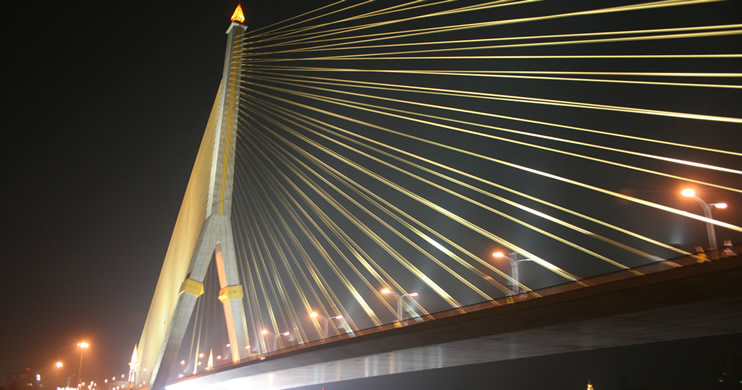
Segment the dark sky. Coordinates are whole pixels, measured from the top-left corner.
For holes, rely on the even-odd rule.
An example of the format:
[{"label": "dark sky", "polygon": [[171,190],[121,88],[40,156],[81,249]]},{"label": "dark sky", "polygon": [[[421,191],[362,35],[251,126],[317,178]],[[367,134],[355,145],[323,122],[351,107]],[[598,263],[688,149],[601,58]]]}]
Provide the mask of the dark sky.
[{"label": "dark sky", "polygon": [[[207,2],[115,2],[94,4],[16,2],[4,11],[3,133],[2,168],[3,187],[2,284],[0,291],[0,375],[29,368],[48,376],[56,359],[66,362],[66,376],[77,371],[80,351],[74,345],[84,338],[92,344],[83,363],[83,377],[99,378],[125,373],[133,345],[137,343],[189,175],[221,75],[226,31],[235,1],[220,0]],[[272,0],[245,4],[249,26],[263,26],[316,7],[321,1]],[[739,151],[739,137],[719,144]],[[683,204],[671,201],[674,208]]]},{"label": "dark sky", "polygon": [[[0,383],[5,381],[5,373],[29,368],[44,371],[60,358],[72,372],[78,368],[76,343],[86,338],[92,345],[83,362],[83,375],[99,377],[123,373],[140,333],[190,171],[220,79],[227,28],[236,1],[202,2],[14,2],[3,11],[4,44],[2,173],[3,183],[2,286],[0,290]],[[279,13],[313,6],[309,1],[297,9],[290,1],[273,1],[246,5],[248,23],[266,24],[294,14]]]}]

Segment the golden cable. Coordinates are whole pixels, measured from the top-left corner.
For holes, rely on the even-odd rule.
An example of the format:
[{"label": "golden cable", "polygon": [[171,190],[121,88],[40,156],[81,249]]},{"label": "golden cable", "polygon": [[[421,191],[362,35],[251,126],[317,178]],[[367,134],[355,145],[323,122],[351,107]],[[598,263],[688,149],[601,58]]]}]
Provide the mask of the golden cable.
[{"label": "golden cable", "polygon": [[[302,149],[298,148],[295,144],[291,144],[290,147],[311,161],[325,172],[338,180],[351,190],[388,215],[417,235],[456,261],[463,265],[472,272],[478,272],[452,252],[443,247],[430,237],[384,207],[379,202],[385,203],[388,207],[394,209],[397,213],[414,222],[432,233],[436,234],[440,238],[444,238],[432,229],[418,221],[408,214],[396,207],[358,183],[333,169],[310,153]],[[283,152],[281,156],[285,155],[294,160],[296,164],[301,164],[303,168],[328,185],[333,186],[324,177],[305,164],[301,162],[293,155],[282,148]],[[473,258],[482,265],[498,273],[506,279],[510,277],[490,264],[478,258]],[[488,282],[499,289],[504,292],[510,291],[504,286],[492,280]],[[348,200],[355,203],[354,199],[338,190]],[[527,286],[521,286],[526,290],[530,290]],[[365,194],[354,187],[360,188]],[[368,194],[377,200],[371,199]],[[294,114],[285,113],[289,116]],[[457,246],[457,250],[462,248]]]},{"label": "golden cable", "polygon": [[[272,211],[272,215],[277,218],[289,240],[304,259],[308,259],[309,256],[303,248],[299,241],[281,214],[271,197],[265,199],[264,204],[268,204]],[[305,272],[297,260],[297,255],[292,253],[291,257],[296,267],[291,267],[286,261],[283,266],[290,272],[297,270],[320,310],[326,318],[330,318],[329,312],[325,307]],[[308,299],[299,286],[299,281],[293,281],[300,295],[306,311],[307,315],[313,312],[315,306],[310,304]],[[350,317],[340,301],[335,301],[330,297],[326,296],[331,304],[335,309],[335,313],[332,317],[337,316],[338,314]],[[319,323],[315,319],[310,317],[317,333],[324,337],[320,331]],[[270,192],[259,182],[255,180],[254,185],[259,186],[262,193],[266,194]],[[290,252],[290,246],[285,237],[281,236],[285,248]],[[290,206],[282,197],[279,197],[285,208]],[[251,177],[256,178],[258,173],[252,172]],[[334,322],[332,327],[337,331]],[[247,170],[252,171],[248,166]]]},{"label": "golden cable", "polygon": [[[328,286],[329,285],[319,271],[310,260],[310,257],[300,244],[299,245],[297,240],[297,248],[302,254],[302,258],[313,280],[324,296],[326,301],[339,310],[344,317],[346,317],[355,330],[359,330],[358,329],[353,322],[349,314],[342,304],[340,300]],[[291,208],[287,208],[294,222],[298,224],[303,233],[312,240],[313,243],[318,243],[318,240],[311,238],[311,234],[304,226],[302,221],[296,217],[297,214]],[[281,198],[283,204],[290,205],[285,199],[281,193],[274,191],[272,192],[280,198]],[[273,188],[273,185],[270,181],[269,183]],[[290,236],[294,236],[292,232]],[[253,173],[258,174],[253,171]],[[320,301],[318,297],[318,302]]]},{"label": "golden cable", "polygon": [[[313,107],[274,96],[269,96],[274,99],[340,118],[353,122],[361,124],[431,145],[465,154],[470,156],[489,161],[544,177],[590,190],[660,210],[708,223],[735,231],[742,232],[742,228],[732,224],[677,209],[624,194],[602,188],[543,171],[476,153],[407,134],[403,133],[364,122],[357,119],[344,116]],[[253,89],[249,90],[267,96],[263,93]]]},{"label": "golden cable", "polygon": [[[443,174],[401,158],[390,153],[384,151],[351,139],[338,133],[341,132],[362,140],[378,145],[398,153],[404,154],[428,163],[454,171],[483,183],[500,188],[501,186],[476,176],[453,169],[445,165],[441,164],[404,150],[361,135],[332,125],[323,123],[324,131],[329,132],[343,139],[359,144],[366,148],[381,154],[389,158],[397,160],[421,170],[494,199],[553,222],[585,235],[592,237],[655,261],[662,259],[613,240],[594,233],[544,213],[510,200],[493,194],[489,192]],[[293,116],[295,119],[300,120],[296,114],[282,109],[283,115]],[[510,220],[519,221],[508,216],[502,215]],[[280,107],[270,104],[270,105],[279,110]],[[294,123],[295,126],[299,126],[303,128],[300,124]],[[310,117],[306,118],[317,121]],[[331,131],[329,128],[336,129]],[[499,214],[499,211],[493,211]]]},{"label": "golden cable", "polygon": [[[487,27],[538,21],[549,20],[579,16],[631,11],[676,6],[680,6],[721,1],[722,0],[686,0],[684,1],[660,1],[596,9],[579,11],[548,15],[500,20],[486,22],[470,23],[443,27],[431,28],[414,29],[404,34],[397,33],[393,37],[394,39],[445,32],[458,31],[468,29]],[[379,40],[390,39],[386,37],[363,39],[357,39],[360,37],[355,37],[355,43],[371,42]],[[369,36],[374,36],[374,34],[369,34]]]},{"label": "golden cable", "polygon": [[[718,153],[738,156],[742,156],[740,152],[709,148],[687,144],[684,144],[662,140],[634,136],[586,128],[529,119],[521,117],[517,117],[498,114],[488,113],[488,116],[504,119],[536,124],[583,132],[628,139],[654,143]],[[463,97],[483,99],[490,99],[489,94],[477,93],[467,91],[425,87],[415,86],[405,86],[392,84],[357,81],[353,81],[349,86],[370,89],[379,89],[395,91],[458,97]],[[327,79],[320,77],[303,76],[303,78],[316,79]],[[322,83],[318,81],[314,83]]]},{"label": "golden cable", "polygon": [[[514,48],[548,46],[578,44],[587,44],[655,40],[696,38],[735,35],[739,35],[742,24],[684,27],[601,32],[505,37],[458,40],[433,41],[357,46],[342,46],[348,43],[342,43],[305,47],[275,51],[250,53],[252,57],[289,53],[321,52],[339,50],[355,50],[366,49],[395,48],[411,46],[442,45],[453,45],[462,44],[505,41],[542,39],[586,37],[612,35],[631,35],[661,32],[672,32],[673,34],[644,35],[635,37],[619,37],[592,39],[571,39],[555,41],[534,42],[479,46],[444,47],[435,49],[394,51],[390,52],[374,52],[366,54],[350,54],[341,56],[347,59],[359,59],[365,57],[385,56],[448,52],[454,51],[504,49]],[[733,29],[737,30],[726,31],[696,32],[700,30],[723,29]],[[684,31],[697,31],[680,34]]]},{"label": "golden cable", "polygon": [[[418,252],[436,264],[462,283],[468,287],[478,295],[487,300],[492,300],[492,298],[471,283],[466,279],[418,245],[378,216],[378,215],[359,203],[336,186],[328,182],[324,182],[344,197],[358,208],[365,212],[368,216],[376,220],[383,225],[386,229],[390,231],[406,242]],[[474,267],[467,267],[469,264],[460,259],[452,256],[453,259],[459,261],[459,264],[463,265],[472,272]],[[279,122],[271,121],[277,126],[284,127]],[[289,141],[282,138],[284,142],[288,143]],[[286,126],[285,130],[291,130]]]},{"label": "golden cable", "polygon": [[626,266],[616,261],[563,238],[539,228],[484,204],[462,195],[445,187],[395,166],[361,151],[341,142],[327,138],[310,130],[306,129],[343,147],[369,158],[409,176],[428,185],[450,194],[490,212],[517,223],[531,230],[546,236],[610,264],[621,269],[629,269]]},{"label": "golden cable", "polygon": [[[407,191],[402,187],[388,179],[375,174],[370,170],[328,149],[314,146],[319,150],[348,165],[360,172],[392,188],[410,198],[438,212],[452,220],[476,232],[489,239],[524,255],[530,258],[534,262],[564,278],[573,281],[579,280],[575,276],[534,254],[484,229],[439,205],[411,191]],[[315,145],[314,141],[298,135],[305,142]],[[354,122],[361,123],[362,121],[354,120]],[[274,99],[283,100],[279,98],[273,97]]]},{"label": "golden cable", "polygon": [[[304,177],[299,176],[303,181],[309,185],[335,208],[339,211],[351,222],[393,257],[422,280],[431,283],[433,289],[437,288],[436,284],[430,280],[423,274],[417,271],[415,267],[401,256],[390,246],[363,223],[346,210],[339,203],[334,202],[332,198],[326,195],[315,185],[306,181]],[[320,217],[324,214],[302,191],[297,191],[314,210]],[[441,289],[439,292],[442,297],[449,300],[453,307],[457,307],[457,302],[450,300],[450,297]],[[380,300],[384,300],[378,290],[368,283],[367,285]],[[354,270],[356,269],[346,258],[346,263]],[[288,184],[297,189],[292,181],[286,180]],[[288,164],[288,166],[297,175],[299,173]],[[326,223],[331,222],[331,219],[327,218]],[[272,163],[271,159],[267,159],[268,163]],[[365,284],[365,279],[358,274],[364,282]],[[269,129],[264,127],[265,130],[272,131]],[[263,153],[259,149],[257,153]],[[393,312],[393,308],[387,307]],[[281,154],[276,156],[282,158]],[[278,173],[284,176],[279,170]],[[401,288],[400,291],[405,291]]]},{"label": "golden cable", "polygon": [[[309,33],[309,37],[295,40],[288,44],[300,43],[306,39],[314,39],[355,31],[372,28],[386,26],[393,24],[419,19],[453,14],[461,12],[468,12],[474,10],[478,10],[539,1],[542,0],[498,0],[476,6],[470,6],[441,11],[429,14],[426,14],[386,21],[370,23],[364,25],[345,27],[333,29],[319,33]],[[406,31],[398,32],[381,33],[381,35],[392,35],[392,39],[400,35],[402,38],[407,31],[419,31],[420,30],[406,30]],[[376,36],[376,34],[337,38],[334,39],[354,39],[363,38],[369,36]],[[274,44],[257,47],[260,49],[281,45],[279,44]],[[441,26],[432,28],[422,29],[428,31],[441,29]],[[450,1],[446,0],[438,3],[434,3],[434,5]],[[303,35],[298,33],[295,37]]]},{"label": "golden cable", "polygon": [[[739,170],[662,156],[593,144],[558,137],[548,136],[496,126],[487,125],[445,117],[436,116],[359,102],[352,102],[342,99],[327,97],[323,98],[346,103],[403,113],[439,120],[480,127],[503,132],[529,136],[548,140],[604,150],[685,165],[736,174],[742,174]],[[651,174],[685,181],[735,192],[742,192],[742,189],[735,188],[652,170],[630,165],[547,147],[530,143],[459,128],[448,128],[452,130],[516,144],[607,164]],[[309,88],[328,92],[344,94],[382,100],[386,102],[394,102],[452,111],[492,117],[497,117],[498,115],[464,109],[390,98],[338,90],[331,90],[324,88],[296,84],[271,77],[270,80],[283,84]],[[363,109],[368,111],[413,121],[421,121],[413,118],[391,114],[369,109]],[[424,121],[420,123],[430,124],[434,122]],[[362,109],[355,105],[355,109]]]}]

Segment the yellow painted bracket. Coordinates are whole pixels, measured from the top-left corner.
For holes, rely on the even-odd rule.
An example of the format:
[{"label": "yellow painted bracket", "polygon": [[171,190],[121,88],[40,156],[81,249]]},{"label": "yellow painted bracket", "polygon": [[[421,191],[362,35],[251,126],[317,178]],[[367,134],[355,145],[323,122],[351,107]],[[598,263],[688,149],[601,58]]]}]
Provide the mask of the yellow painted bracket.
[{"label": "yellow painted bracket", "polygon": [[197,297],[204,294],[204,287],[203,283],[190,279],[185,279],[181,285],[180,289],[179,294],[185,293],[189,293]]},{"label": "yellow painted bracket", "polygon": [[227,286],[221,289],[219,293],[218,299],[222,302],[233,299],[239,299],[243,298],[243,293],[242,286],[238,284],[238,285]]}]

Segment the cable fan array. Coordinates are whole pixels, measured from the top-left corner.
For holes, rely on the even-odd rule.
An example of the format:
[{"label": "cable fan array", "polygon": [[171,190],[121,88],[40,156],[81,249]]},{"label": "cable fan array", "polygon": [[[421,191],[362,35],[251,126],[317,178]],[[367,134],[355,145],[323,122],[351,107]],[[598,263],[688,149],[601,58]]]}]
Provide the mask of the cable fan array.
[{"label": "cable fan array", "polygon": [[[375,2],[336,2],[269,26],[249,31],[238,45],[243,61],[232,219],[242,280],[251,353],[259,354],[447,310],[466,310],[467,306],[534,290],[683,256],[697,256],[695,246],[706,247],[705,227],[712,224],[722,239],[741,240],[740,213],[732,205],[742,205],[740,127],[742,25],[732,3],[708,0],[572,2],[527,0],[469,1],[417,1],[385,6]],[[726,214],[702,215],[696,204],[678,195],[688,185],[700,195],[731,204]]]}]

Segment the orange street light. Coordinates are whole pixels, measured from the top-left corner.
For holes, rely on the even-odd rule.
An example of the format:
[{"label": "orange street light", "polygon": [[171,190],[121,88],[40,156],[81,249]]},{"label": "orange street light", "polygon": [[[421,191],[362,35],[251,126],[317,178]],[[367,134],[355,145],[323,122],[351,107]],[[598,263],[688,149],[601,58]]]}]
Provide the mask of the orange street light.
[{"label": "orange street light", "polygon": [[81,374],[81,370],[84,352],[85,350],[89,348],[90,344],[86,341],[82,341],[76,345],[81,349],[80,356],[80,360],[78,374],[78,382],[83,384],[84,387],[84,382],[82,382]]},{"label": "orange street light", "polygon": [[[710,203],[706,203],[704,200],[697,196],[695,191],[690,188],[685,188],[680,193],[682,196],[695,199],[702,209],[706,218],[709,219],[713,219],[712,214],[712,207],[720,209],[725,209],[729,206],[726,202]],[[710,249],[717,249],[717,243],[714,224],[707,221],[706,223],[706,227],[709,244]]]}]

